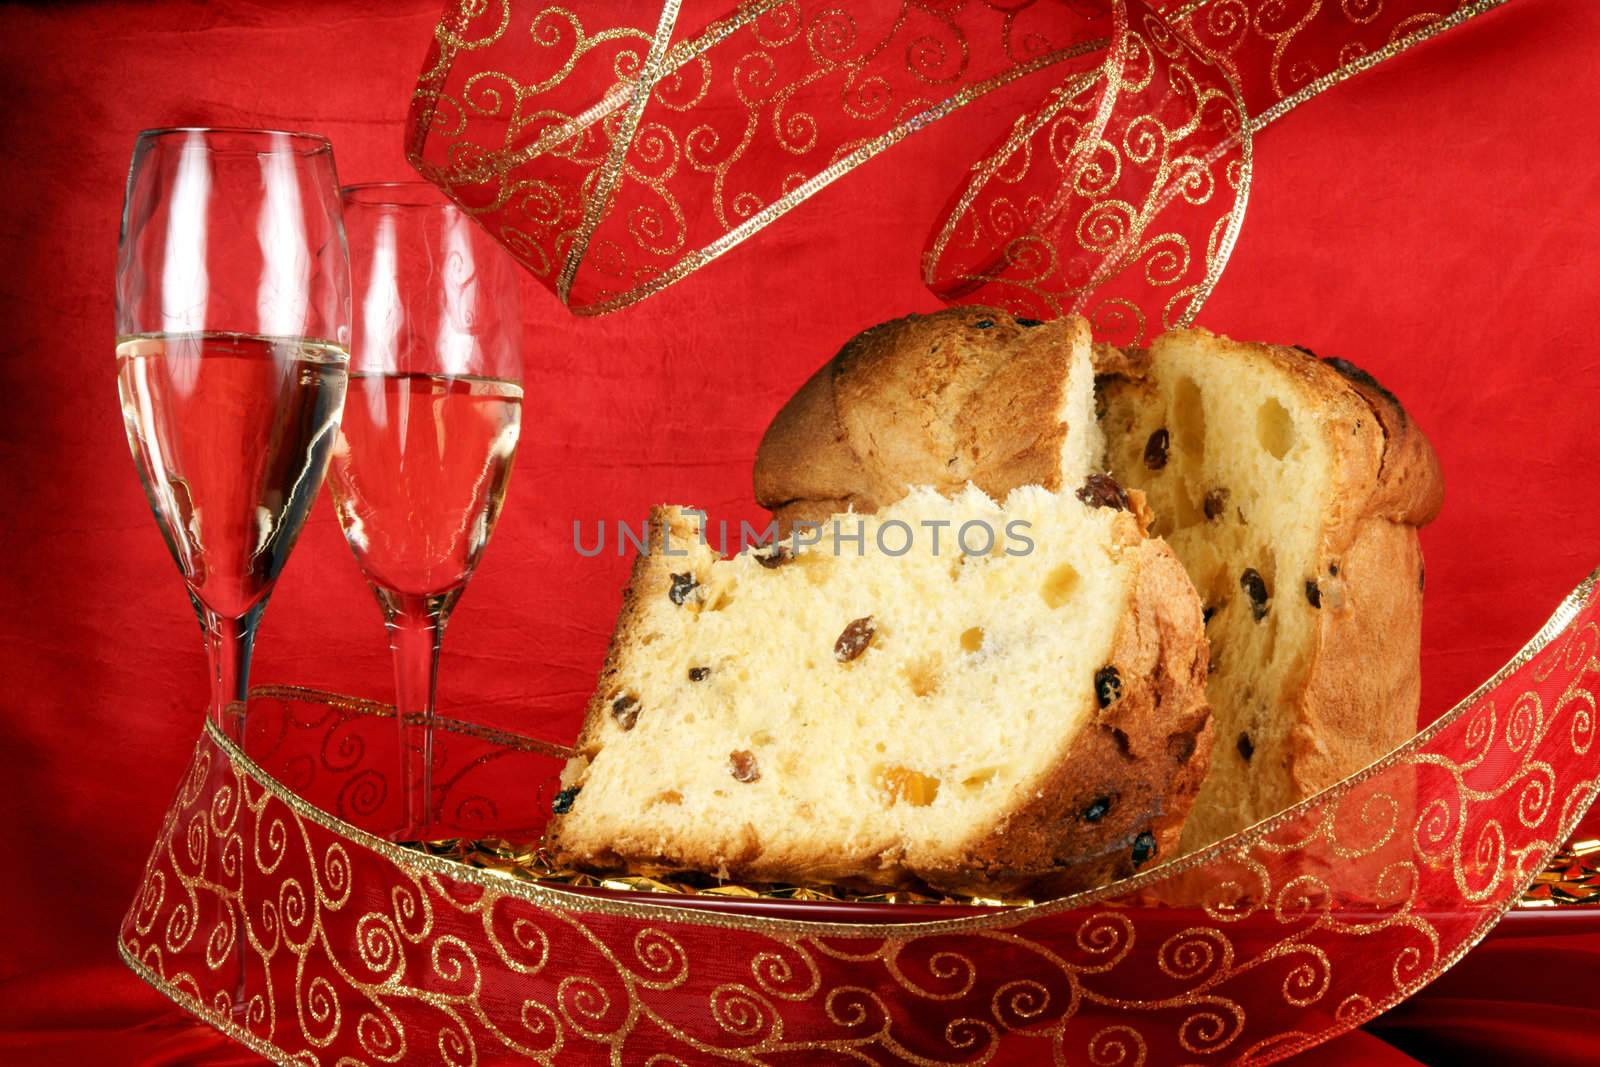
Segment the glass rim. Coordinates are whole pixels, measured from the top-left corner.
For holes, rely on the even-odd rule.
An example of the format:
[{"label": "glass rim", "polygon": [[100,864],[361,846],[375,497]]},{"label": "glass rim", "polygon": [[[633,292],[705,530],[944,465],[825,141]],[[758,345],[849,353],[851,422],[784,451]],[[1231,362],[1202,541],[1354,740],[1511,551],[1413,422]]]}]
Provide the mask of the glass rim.
[{"label": "glass rim", "polygon": [[342,186],[339,191],[341,199],[346,205],[386,208],[434,208],[457,212],[460,208],[432,183],[421,180],[390,180],[353,183]]},{"label": "glass rim", "polygon": [[[306,131],[230,126],[170,126],[144,129],[137,134],[136,142],[145,143],[182,134],[207,134],[207,143],[202,146],[209,150],[225,150],[244,146],[225,143],[229,141],[258,141],[264,139],[285,139],[294,145],[297,154],[309,156],[325,152],[332,153],[333,144],[327,136]],[[212,137],[223,143],[212,143]],[[268,149],[276,146],[269,144]]]}]

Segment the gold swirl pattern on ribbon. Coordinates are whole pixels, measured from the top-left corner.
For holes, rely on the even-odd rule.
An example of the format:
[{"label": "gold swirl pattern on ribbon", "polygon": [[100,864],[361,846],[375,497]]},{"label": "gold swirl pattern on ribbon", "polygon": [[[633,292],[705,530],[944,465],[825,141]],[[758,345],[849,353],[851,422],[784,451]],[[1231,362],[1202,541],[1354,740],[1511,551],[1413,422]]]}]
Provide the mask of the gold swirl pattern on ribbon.
[{"label": "gold swirl pattern on ribbon", "polygon": [[[294,1064],[540,1062],[743,1062],[981,1063],[1005,1052],[1057,1063],[1171,1063],[1199,1056],[1270,1063],[1359,1025],[1423,987],[1472,947],[1536,880],[1593,799],[1600,777],[1595,694],[1600,675],[1600,591],[1592,574],[1513,660],[1462,703],[1392,754],[1320,795],[1224,841],[1099,890],[1049,902],[926,921],[897,921],[895,906],[860,907],[825,918],[792,919],[796,905],[759,901],[729,910],[639,894],[604,894],[526,881],[393,844],[372,832],[399,819],[384,769],[395,762],[392,710],[305,690],[268,689],[253,695],[242,746],[209,723],[167,815],[120,933],[119,951],[136,972],[179,1004],[268,1058]],[[465,837],[507,827],[536,839],[556,785],[562,747],[446,721],[437,740],[444,828]]]},{"label": "gold swirl pattern on ribbon", "polygon": [[635,303],[696,270],[892,145],[987,94],[1030,77],[1047,87],[975,165],[931,233],[924,255],[924,280],[943,300],[991,302],[1036,318],[1082,312],[1108,342],[1137,345],[1165,327],[1189,324],[1217,283],[1240,231],[1250,190],[1253,135],[1303,101],[1506,0],[976,0],[970,3],[881,5],[752,0],[696,28],[678,0],[655,6],[588,0],[563,7],[532,0],[451,0],[412,100],[407,152],[415,168],[477,219],[533,274],[574,311],[596,315]]}]

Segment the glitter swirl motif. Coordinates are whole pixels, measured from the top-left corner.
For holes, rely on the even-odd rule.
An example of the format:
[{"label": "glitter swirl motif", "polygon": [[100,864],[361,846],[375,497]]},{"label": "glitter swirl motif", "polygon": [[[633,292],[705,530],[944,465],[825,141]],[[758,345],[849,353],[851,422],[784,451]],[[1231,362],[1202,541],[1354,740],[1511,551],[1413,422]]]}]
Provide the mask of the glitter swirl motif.
[{"label": "glitter swirl motif", "polygon": [[[268,1058],[294,1064],[555,1062],[971,1064],[1006,1056],[1053,1063],[1273,1062],[1357,1026],[1418,990],[1470,949],[1539,876],[1593,799],[1600,777],[1595,691],[1600,678],[1600,571],[1569,596],[1530,644],[1468,699],[1389,756],[1316,797],[1224,841],[1089,894],[935,921],[896,922],[894,905],[860,906],[845,921],[791,920],[779,902],[733,913],[640,894],[602,894],[531,882],[392,844],[368,830],[396,819],[382,769],[394,762],[392,709],[302,689],[257,690],[242,749],[209,724],[165,820],[122,928],[118,947],[131,968],[180,1005]],[[439,750],[445,829],[467,834],[505,825],[538,834],[565,749],[467,724],[442,722]]]},{"label": "glitter swirl motif", "polygon": [[529,0],[451,0],[413,97],[406,151],[415,168],[477,219],[533,274],[574,311],[593,315],[628,306],[696,270],[892,145],[987,94],[1025,79],[1041,102],[1023,113],[974,164],[930,234],[923,257],[923,280],[947,302],[990,302],[1036,318],[1082,312],[1107,341],[1138,345],[1166,327],[1189,324],[1214,287],[1238,237],[1250,188],[1253,135],[1302,101],[1506,0],[974,0],[964,3],[871,5],[803,0],[750,0],[723,17],[695,27],[676,0],[658,6],[578,2],[565,7]]}]

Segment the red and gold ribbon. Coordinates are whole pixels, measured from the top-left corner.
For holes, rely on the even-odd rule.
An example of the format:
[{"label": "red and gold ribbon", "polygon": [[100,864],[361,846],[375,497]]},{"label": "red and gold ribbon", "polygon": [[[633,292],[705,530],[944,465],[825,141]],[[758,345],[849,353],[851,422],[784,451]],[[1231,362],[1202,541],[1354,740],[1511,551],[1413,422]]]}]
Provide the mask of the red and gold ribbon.
[{"label": "red and gold ribbon", "polygon": [[[1526,891],[1577,824],[1600,784],[1600,589],[1592,575],[1561,606],[1531,643],[1472,696],[1395,752],[1322,794],[1233,837],[1102,890],[1034,905],[929,917],[929,906],[715,902],[549,885],[392,844],[370,831],[398,820],[392,708],[298,690],[257,691],[242,747],[209,723],[152,852],[118,941],[127,964],[171,999],[264,1055],[283,1063],[873,1063],[880,1064],[1273,1062],[1360,1025],[1429,983],[1476,943]],[[444,723],[436,741],[441,810],[449,833],[536,840],[557,784],[563,749],[462,724]]]},{"label": "red and gold ribbon", "polygon": [[720,255],[891,145],[982,96],[1021,79],[1038,80],[1043,100],[1000,136],[933,227],[924,258],[924,279],[944,300],[992,302],[1035,317],[1083,312],[1104,340],[1138,344],[1163,327],[1189,323],[1214,287],[1238,235],[1250,189],[1253,135],[1298,103],[1502,2],[1498,0],[995,0],[888,5],[752,0],[733,11],[673,0],[657,8],[611,0],[555,6],[531,0],[465,0],[448,6],[414,97],[407,151],[417,169],[480,220],[515,257],[574,311],[596,314],[618,309],[658,291]]}]

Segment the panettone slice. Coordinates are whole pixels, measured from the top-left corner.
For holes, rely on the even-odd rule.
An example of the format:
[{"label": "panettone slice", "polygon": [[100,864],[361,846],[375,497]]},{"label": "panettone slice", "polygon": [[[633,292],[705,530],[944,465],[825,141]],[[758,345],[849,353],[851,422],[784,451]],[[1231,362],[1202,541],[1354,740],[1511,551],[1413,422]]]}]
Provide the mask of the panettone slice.
[{"label": "panettone slice", "polygon": [[954,892],[1061,891],[1104,882],[1171,854],[1210,753],[1209,717],[1202,697],[1206,656],[1198,598],[1169,548],[1149,538],[1113,493],[1103,507],[1029,487],[998,504],[973,488],[949,498],[924,488],[877,514],[835,517],[848,542],[836,551],[828,525],[817,545],[719,558],[688,513],[665,507],[652,516],[656,540],[636,564],[608,658],[548,833],[558,860],[592,870],[649,873],[690,869],[739,880],[929,886]]}]

